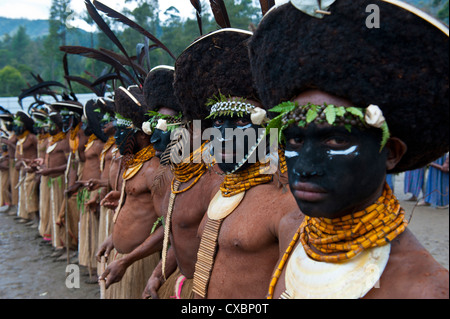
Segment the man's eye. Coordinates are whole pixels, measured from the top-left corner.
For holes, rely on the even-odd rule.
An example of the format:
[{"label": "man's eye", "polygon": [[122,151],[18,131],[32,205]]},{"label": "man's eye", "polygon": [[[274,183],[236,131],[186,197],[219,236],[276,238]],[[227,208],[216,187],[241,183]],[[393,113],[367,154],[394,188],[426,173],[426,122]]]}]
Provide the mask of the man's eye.
[{"label": "man's eye", "polygon": [[249,124],[250,122],[250,120],[244,118],[242,119],[235,120],[237,121],[235,122],[237,126],[244,126]]},{"label": "man's eye", "polygon": [[214,125],[216,126],[220,126],[224,124],[224,120],[222,119],[217,119],[214,121]]},{"label": "man's eye", "polygon": [[338,148],[340,147],[344,147],[348,146],[349,140],[343,137],[335,136],[330,138],[329,138],[324,142],[330,147]]},{"label": "man's eye", "polygon": [[299,137],[293,137],[295,138],[290,138],[287,143],[288,145],[288,147],[297,148],[301,147],[303,144],[303,138]]}]

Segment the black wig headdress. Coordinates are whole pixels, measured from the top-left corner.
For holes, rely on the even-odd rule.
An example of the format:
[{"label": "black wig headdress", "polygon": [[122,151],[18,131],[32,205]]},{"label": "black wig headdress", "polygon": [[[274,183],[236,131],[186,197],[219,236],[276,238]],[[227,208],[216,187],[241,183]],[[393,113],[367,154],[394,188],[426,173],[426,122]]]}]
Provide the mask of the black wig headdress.
[{"label": "black wig headdress", "polygon": [[[308,90],[317,89],[351,101],[355,107],[365,108],[372,104],[378,105],[387,121],[391,135],[399,138],[407,144],[407,152],[392,173],[423,167],[449,150],[449,55],[448,28],[422,12],[400,1],[362,0],[338,0],[323,10],[307,13],[301,9],[302,1],[293,1],[272,9],[265,15],[249,43],[253,77],[263,104],[269,108],[292,99],[300,93]],[[367,23],[370,13],[366,12],[367,7],[374,4],[379,8],[380,22],[378,27]]]}]

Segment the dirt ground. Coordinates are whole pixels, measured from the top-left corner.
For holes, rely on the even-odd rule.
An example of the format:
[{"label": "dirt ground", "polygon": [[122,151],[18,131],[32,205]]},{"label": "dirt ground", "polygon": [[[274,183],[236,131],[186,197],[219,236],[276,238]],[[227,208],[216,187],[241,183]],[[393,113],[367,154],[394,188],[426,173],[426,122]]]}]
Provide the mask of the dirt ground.
[{"label": "dirt ground", "polygon": [[[42,239],[39,235],[37,229],[17,223],[14,217],[0,212],[0,299],[100,299],[99,285],[95,284],[86,284],[85,282],[89,277],[87,276],[88,272],[85,267],[79,267],[79,280],[80,288],[72,288],[70,289],[66,287],[66,269],[67,263],[66,259],[57,262],[56,258],[50,256],[54,251],[50,245],[41,243]],[[75,274],[70,268],[68,274]]]},{"label": "dirt ground", "polygon": [[[80,288],[66,288],[66,260],[56,261],[50,255],[54,252],[49,245],[43,245],[37,230],[16,222],[13,217],[5,213],[0,213],[0,299],[100,299],[99,285],[84,283],[88,279],[86,267],[79,267],[79,278]],[[429,207],[417,206],[415,202],[404,201],[410,196],[403,194],[403,185],[402,174],[396,176],[394,191],[410,219],[409,227],[419,240],[444,267],[449,269],[449,209],[437,209]],[[74,274],[71,270],[68,274]]]}]

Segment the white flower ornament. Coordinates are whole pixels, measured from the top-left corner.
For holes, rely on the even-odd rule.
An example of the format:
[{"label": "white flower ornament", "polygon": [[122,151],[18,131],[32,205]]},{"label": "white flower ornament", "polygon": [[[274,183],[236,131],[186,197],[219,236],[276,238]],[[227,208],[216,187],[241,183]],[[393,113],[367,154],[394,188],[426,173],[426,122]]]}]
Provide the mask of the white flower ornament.
[{"label": "white flower ornament", "polygon": [[164,119],[159,119],[156,126],[156,129],[159,129],[163,131],[167,131],[167,121]]},{"label": "white flower ornament", "polygon": [[260,125],[265,121],[267,112],[263,109],[259,107],[256,107],[250,110],[251,116],[250,114],[251,122],[256,125]]},{"label": "white flower ornament", "polygon": [[150,135],[152,135],[153,131],[152,130],[151,123],[149,121],[142,123],[142,130],[145,134]]},{"label": "white flower ornament", "polygon": [[380,108],[376,105],[371,104],[366,108],[365,115],[365,121],[368,125],[373,127],[380,128],[385,123],[385,119],[382,112]]},{"label": "white flower ornament", "polygon": [[381,151],[386,144],[390,136],[390,134],[388,126],[386,121],[380,108],[376,105],[370,104],[366,109],[364,119],[367,125],[377,128],[380,128],[382,131],[382,138],[380,150]]}]

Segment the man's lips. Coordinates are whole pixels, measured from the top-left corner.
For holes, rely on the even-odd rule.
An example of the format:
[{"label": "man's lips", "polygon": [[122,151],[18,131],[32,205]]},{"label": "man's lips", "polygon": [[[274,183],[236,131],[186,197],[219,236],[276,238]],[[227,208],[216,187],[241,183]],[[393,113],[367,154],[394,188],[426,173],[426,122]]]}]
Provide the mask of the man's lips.
[{"label": "man's lips", "polygon": [[316,185],[309,183],[300,182],[296,182],[292,185],[291,186],[292,191],[293,189],[293,194],[296,199],[301,200],[313,202],[323,200],[326,195],[327,192],[322,188]]},{"label": "man's lips", "polygon": [[233,152],[227,152],[225,150],[219,151],[218,155],[220,159],[221,158],[223,159],[221,160],[233,159],[237,155]]}]

